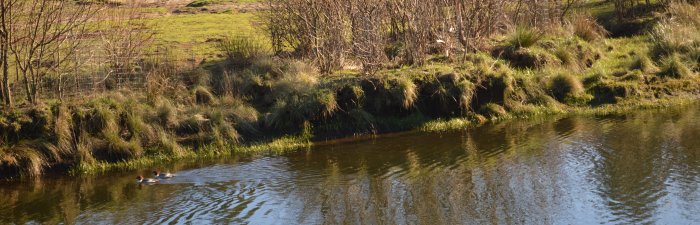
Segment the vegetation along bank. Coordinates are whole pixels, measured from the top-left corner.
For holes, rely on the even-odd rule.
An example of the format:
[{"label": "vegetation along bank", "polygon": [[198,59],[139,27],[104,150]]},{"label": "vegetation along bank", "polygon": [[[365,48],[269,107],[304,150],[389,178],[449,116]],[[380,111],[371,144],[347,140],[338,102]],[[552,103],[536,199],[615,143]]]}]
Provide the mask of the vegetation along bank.
[{"label": "vegetation along bank", "polygon": [[[5,21],[15,34],[2,37],[2,112],[0,116],[0,173],[4,177],[36,177],[49,170],[90,173],[123,168],[137,168],[183,158],[214,157],[251,152],[283,151],[308,146],[314,141],[361,135],[413,130],[440,131],[459,129],[501,119],[577,113],[612,113],[635,108],[657,107],[694,101],[700,93],[700,6],[695,1],[576,1],[554,2],[492,0],[474,1],[418,1],[372,0],[320,1],[306,6],[298,0],[243,1],[199,1],[172,8],[152,3],[136,5],[117,1],[36,1],[45,5],[51,13],[36,15],[29,4],[2,5],[2,15],[24,15]],[[159,23],[160,16],[175,21],[202,18],[237,18],[233,21],[209,21],[213,23],[246,23],[252,26],[189,43],[171,39],[183,29],[166,29],[177,22]],[[19,29],[29,24],[47,27],[43,35]],[[54,24],[43,15],[74,19]],[[179,52],[189,46],[191,55]]]}]

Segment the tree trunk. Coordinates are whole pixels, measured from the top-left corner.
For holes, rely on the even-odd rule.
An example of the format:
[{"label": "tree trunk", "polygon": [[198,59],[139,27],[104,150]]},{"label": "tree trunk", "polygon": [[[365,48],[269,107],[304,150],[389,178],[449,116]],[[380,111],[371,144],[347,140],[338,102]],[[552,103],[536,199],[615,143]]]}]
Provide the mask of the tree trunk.
[{"label": "tree trunk", "polygon": [[13,103],[12,99],[11,90],[9,84],[9,72],[7,43],[5,43],[5,46],[2,51],[3,51],[3,63],[2,67],[3,71],[3,78],[2,82],[3,90],[3,101],[5,105],[11,108],[13,107]]}]

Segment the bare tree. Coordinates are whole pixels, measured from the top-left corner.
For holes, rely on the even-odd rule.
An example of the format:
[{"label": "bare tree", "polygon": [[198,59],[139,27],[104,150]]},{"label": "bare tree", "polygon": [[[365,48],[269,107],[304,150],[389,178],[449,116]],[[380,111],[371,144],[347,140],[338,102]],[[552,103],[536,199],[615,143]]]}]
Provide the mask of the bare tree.
[{"label": "bare tree", "polygon": [[13,39],[12,34],[12,25],[15,21],[16,14],[14,12],[15,5],[22,0],[0,0],[0,63],[2,75],[1,88],[2,94],[1,94],[3,105],[9,107],[13,106],[12,92],[10,86],[10,60],[9,62],[10,54],[10,46]]},{"label": "bare tree", "polygon": [[136,72],[138,61],[143,58],[146,51],[153,42],[155,34],[149,23],[145,20],[143,15],[138,10],[142,3],[138,1],[130,1],[125,4],[116,8],[110,9],[101,19],[103,27],[99,31],[99,35],[102,40],[103,48],[104,52],[107,57],[106,62],[112,71],[107,74],[103,80],[109,79],[111,75],[126,76],[130,76]]},{"label": "bare tree", "polygon": [[455,31],[457,38],[466,51],[477,49],[482,42],[495,33],[502,22],[502,18],[506,1],[504,0],[475,0],[471,1],[463,0],[454,0],[453,4],[455,15],[455,21],[456,27]]},{"label": "bare tree", "polygon": [[9,50],[13,56],[15,69],[23,82],[28,102],[36,105],[43,78],[53,70],[57,70],[74,51],[79,42],[68,42],[68,35],[85,32],[88,20],[95,14],[93,4],[76,4],[72,1],[36,0],[15,1],[12,7],[13,13],[22,15],[17,17],[9,24],[10,38]]}]

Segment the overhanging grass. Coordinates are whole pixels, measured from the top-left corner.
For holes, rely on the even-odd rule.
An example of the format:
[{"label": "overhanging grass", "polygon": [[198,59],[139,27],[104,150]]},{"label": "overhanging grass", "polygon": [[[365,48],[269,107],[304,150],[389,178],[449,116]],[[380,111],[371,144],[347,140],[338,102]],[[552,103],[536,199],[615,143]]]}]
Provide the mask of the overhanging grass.
[{"label": "overhanging grass", "polygon": [[226,157],[239,154],[249,155],[254,154],[279,154],[311,147],[313,143],[304,138],[300,137],[285,136],[271,141],[255,144],[243,146],[227,146],[221,147],[214,145],[206,145],[196,149],[187,149],[185,154],[178,156],[166,155],[162,154],[143,157],[135,159],[111,163],[102,161],[91,165],[80,165],[70,170],[68,174],[77,175],[86,175],[104,173],[104,172],[122,170],[133,170],[166,163],[183,160],[211,159],[215,158]]},{"label": "overhanging grass", "polygon": [[[491,118],[489,122],[502,122],[515,119],[525,119],[542,118],[552,116],[562,117],[580,115],[594,115],[599,116],[621,114],[636,110],[640,110],[659,109],[663,108],[684,106],[698,103],[699,96],[688,95],[674,98],[636,101],[631,101],[626,103],[606,105],[594,108],[588,107],[574,107],[563,110],[559,110],[551,108],[544,108],[516,114],[510,113],[502,117],[497,117]],[[461,130],[482,125],[485,121],[480,121],[475,118],[465,118],[455,118],[447,120],[441,119],[434,120],[427,122],[416,130],[423,132],[445,132]]]}]

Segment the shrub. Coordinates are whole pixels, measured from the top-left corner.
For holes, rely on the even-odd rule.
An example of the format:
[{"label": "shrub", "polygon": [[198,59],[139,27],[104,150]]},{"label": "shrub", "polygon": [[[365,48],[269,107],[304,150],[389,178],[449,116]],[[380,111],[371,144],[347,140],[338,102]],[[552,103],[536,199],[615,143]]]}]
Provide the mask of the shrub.
[{"label": "shrub", "polygon": [[688,78],[694,75],[692,71],[687,67],[678,54],[674,54],[667,57],[663,60],[663,64],[660,72],[656,74],[662,77],[666,77],[673,78],[677,79]]},{"label": "shrub", "polygon": [[222,52],[234,68],[241,68],[246,67],[251,65],[255,59],[261,57],[265,55],[269,52],[263,44],[249,37],[231,37],[229,36],[218,42],[216,47]]},{"label": "shrub", "polygon": [[607,30],[602,26],[596,22],[595,18],[588,14],[575,14],[570,20],[571,25],[573,30],[573,33],[580,38],[589,42],[597,41],[605,38],[609,34]]}]

